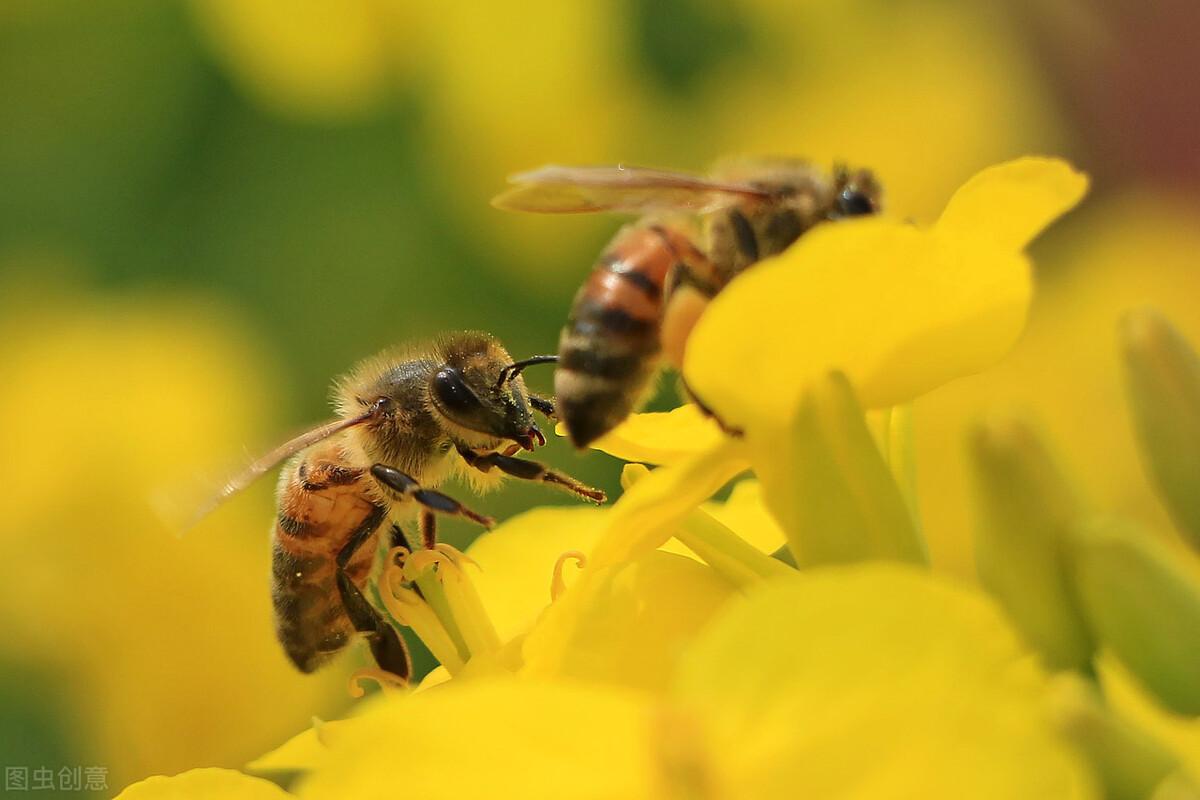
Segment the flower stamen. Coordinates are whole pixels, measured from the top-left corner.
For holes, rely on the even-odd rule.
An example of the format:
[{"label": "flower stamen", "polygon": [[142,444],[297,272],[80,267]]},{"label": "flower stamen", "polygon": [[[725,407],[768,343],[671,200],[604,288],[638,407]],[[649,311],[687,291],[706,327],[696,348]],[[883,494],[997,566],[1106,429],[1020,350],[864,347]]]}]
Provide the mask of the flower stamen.
[{"label": "flower stamen", "polygon": [[551,602],[556,601],[566,589],[566,585],[563,575],[563,570],[568,560],[574,560],[580,570],[587,565],[587,556],[580,551],[572,550],[559,555],[553,567],[553,575],[550,590]]},{"label": "flower stamen", "polygon": [[381,669],[365,667],[354,671],[349,678],[349,694],[356,699],[365,696],[366,691],[362,684],[362,680],[371,680],[375,682],[384,690],[399,689],[405,689],[409,686],[406,681],[394,674]]},{"label": "flower stamen", "polygon": [[463,668],[465,658],[443,624],[439,616],[421,594],[402,585],[402,581],[397,580],[402,570],[392,567],[384,573],[386,591],[380,591],[379,596],[387,611],[397,622],[410,628],[430,650],[440,663],[453,675]]}]

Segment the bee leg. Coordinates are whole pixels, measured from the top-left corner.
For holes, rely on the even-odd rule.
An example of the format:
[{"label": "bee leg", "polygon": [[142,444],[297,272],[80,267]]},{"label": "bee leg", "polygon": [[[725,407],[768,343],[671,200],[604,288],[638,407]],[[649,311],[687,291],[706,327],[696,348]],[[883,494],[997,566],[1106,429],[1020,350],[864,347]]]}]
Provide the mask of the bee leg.
[{"label": "bee leg", "polygon": [[393,524],[390,533],[389,547],[393,549],[397,547],[403,547],[411,551],[412,548],[407,536],[398,524]]},{"label": "bee leg", "polygon": [[356,529],[336,557],[336,578],[342,605],[355,629],[365,635],[374,658],[380,668],[406,681],[411,673],[411,660],[407,649],[400,635],[366,599],[345,570],[352,557],[377,528],[385,512],[380,508],[362,525]]},{"label": "bee leg", "polygon": [[467,448],[459,447],[458,452],[470,466],[483,472],[489,472],[494,467],[508,475],[521,479],[553,485],[598,504],[603,503],[607,498],[603,491],[587,486],[567,475],[548,469],[542,464],[497,453],[478,454]]},{"label": "bee leg", "polygon": [[553,398],[545,398],[531,394],[528,399],[531,407],[549,419],[554,421],[558,420],[555,402]]},{"label": "bee leg", "polygon": [[436,531],[437,525],[436,516],[432,511],[422,510],[419,519],[419,528],[425,549],[431,550],[435,548],[437,544],[437,535]]},{"label": "bee leg", "polygon": [[470,510],[458,501],[443,493],[434,490],[422,488],[418,482],[410,476],[395,468],[384,464],[376,464],[371,467],[371,474],[383,486],[403,498],[411,498],[428,511],[465,517],[486,528],[491,528],[495,523],[494,519]]},{"label": "bee leg", "polygon": [[351,622],[356,630],[364,634],[374,658],[380,668],[406,681],[411,673],[411,662],[407,648],[399,634],[366,599],[346,573],[340,570],[337,574],[337,582],[343,605]]}]

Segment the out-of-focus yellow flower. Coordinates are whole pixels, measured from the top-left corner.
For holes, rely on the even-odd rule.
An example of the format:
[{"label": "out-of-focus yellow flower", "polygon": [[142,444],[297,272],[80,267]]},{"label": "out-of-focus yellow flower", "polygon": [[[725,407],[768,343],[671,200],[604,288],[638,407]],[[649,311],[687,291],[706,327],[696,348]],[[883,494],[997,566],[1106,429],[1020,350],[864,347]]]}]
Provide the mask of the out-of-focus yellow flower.
[{"label": "out-of-focus yellow flower", "polygon": [[931,221],[964,174],[1023,153],[1062,149],[1058,123],[1043,81],[1013,43],[1014,34],[998,9],[979,4],[880,6],[867,0],[830,4],[776,0],[750,0],[752,26],[764,39],[759,51],[772,56],[740,61],[719,72],[703,99],[716,152],[801,154],[822,165],[846,160],[876,170],[884,182],[889,205],[924,222]]},{"label": "out-of-focus yellow flower", "polygon": [[[400,792],[430,798],[488,795],[535,797],[868,797],[1096,798],[1096,787],[1081,759],[1054,730],[1042,710],[1045,681],[992,606],[978,594],[907,568],[864,565],[819,570],[766,584],[731,605],[683,651],[671,686],[653,695],[572,679],[526,680],[488,679],[428,692],[387,697],[370,713],[342,723],[328,742],[326,756],[295,788],[301,798],[384,798]],[[404,753],[403,768],[396,767],[396,752]]]},{"label": "out-of-focus yellow flower", "polygon": [[776,153],[808,157],[824,166],[846,159],[879,170],[896,205],[927,221],[963,175],[993,161],[1035,150],[1057,149],[1059,136],[1042,87],[998,12],[977,4],[928,7],[912,4],[885,9],[865,0],[841,4],[745,2],[727,11],[746,35],[746,46],[727,56],[714,56],[683,96],[662,92],[648,64],[655,59],[638,48],[681,46],[678,42],[646,42],[636,33],[640,21],[630,5],[607,0],[537,1],[514,7],[483,2],[449,8],[408,0],[355,0],[327,8],[317,3],[288,4],[275,0],[192,0],[202,31],[237,81],[266,106],[304,116],[335,118],[380,108],[401,91],[423,102],[421,122],[431,166],[458,189],[446,197],[472,230],[509,254],[502,262],[526,291],[560,292],[583,276],[587,263],[568,264],[584,231],[597,235],[607,222],[501,215],[485,205],[507,175],[543,163],[647,163],[695,170],[732,153]]},{"label": "out-of-focus yellow flower", "polygon": [[327,118],[362,115],[375,109],[399,88],[398,68],[407,61],[406,53],[420,41],[413,29],[416,15],[396,0],[352,0],[335,4],[312,0],[289,2],[278,0],[192,0],[191,7],[203,33],[236,80],[264,106],[293,116]]},{"label": "out-of-focus yellow flower", "polygon": [[0,432],[10,456],[0,462],[7,499],[0,525],[0,559],[13,566],[0,586],[5,659],[34,664],[58,680],[61,702],[74,711],[77,736],[89,746],[88,760],[109,766],[109,785],[115,788],[145,774],[180,771],[200,764],[237,765],[317,712],[335,709],[344,684],[338,670],[317,679],[296,674],[278,650],[270,618],[267,531],[271,517],[268,487],[262,487],[180,539],[164,526],[151,507],[151,497],[175,479],[213,466],[266,428],[265,370],[246,343],[253,340],[236,322],[173,297],[95,298],[58,295],[53,306],[38,301],[0,311],[0,368],[6,387],[0,398]]},{"label": "out-of-focus yellow flower", "polygon": [[1122,391],[1121,363],[1114,343],[1118,322],[1132,307],[1155,306],[1193,342],[1200,341],[1200,313],[1194,299],[1200,295],[1200,279],[1193,254],[1200,251],[1195,209],[1167,198],[1131,195],[1113,199],[1087,205],[1069,220],[1039,256],[1038,289],[1027,330],[1011,354],[991,371],[959,380],[919,399],[914,406],[920,502],[934,564],[966,576],[974,570],[970,539],[964,532],[972,528],[964,435],[969,425],[989,409],[1017,408],[1035,417],[1053,436],[1066,470],[1077,478],[1085,497],[1101,498],[1111,512],[1146,523],[1153,530],[1167,530],[1171,526],[1144,475]]},{"label": "out-of-focus yellow flower", "polygon": [[713,785],[728,787],[730,797],[1093,797],[1096,789],[1082,764],[1048,725],[1040,711],[1044,681],[995,607],[978,593],[905,566],[863,565],[819,569],[767,584],[730,609],[696,643],[683,662],[675,692],[692,714],[707,722],[708,745],[714,756]]}]

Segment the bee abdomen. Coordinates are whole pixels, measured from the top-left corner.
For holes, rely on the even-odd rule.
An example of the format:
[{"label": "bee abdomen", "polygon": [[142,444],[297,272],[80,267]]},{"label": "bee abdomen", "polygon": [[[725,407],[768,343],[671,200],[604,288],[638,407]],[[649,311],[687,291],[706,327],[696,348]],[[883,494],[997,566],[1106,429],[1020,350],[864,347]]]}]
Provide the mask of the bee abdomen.
[{"label": "bee abdomen", "polygon": [[577,294],[569,318],[561,336],[555,382],[558,407],[574,444],[581,448],[608,431],[628,415],[653,376],[657,363],[664,284],[669,273],[679,260],[669,233],[654,226],[626,227],[617,236]]},{"label": "bee abdomen", "polygon": [[[272,599],[277,637],[290,660],[303,672],[312,672],[347,645],[355,630],[344,606],[338,584],[337,556],[358,527],[377,528],[385,512],[365,495],[365,481],[360,470],[350,470],[337,462],[335,450],[313,453],[293,464],[280,486],[279,509],[272,539]],[[373,530],[346,565],[347,575],[360,590],[367,584],[375,558],[378,533]]]},{"label": "bee abdomen", "polygon": [[312,672],[345,646],[351,634],[351,626],[338,601],[333,559],[320,556],[303,556],[290,552],[278,538],[273,544],[272,565],[272,599],[277,637],[290,660],[303,672]]}]

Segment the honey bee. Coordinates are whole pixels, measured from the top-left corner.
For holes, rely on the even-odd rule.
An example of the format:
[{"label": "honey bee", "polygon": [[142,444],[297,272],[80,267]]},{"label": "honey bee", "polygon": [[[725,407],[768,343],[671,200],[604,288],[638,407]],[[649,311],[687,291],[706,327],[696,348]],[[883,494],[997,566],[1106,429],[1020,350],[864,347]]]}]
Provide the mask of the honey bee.
[{"label": "honey bee", "polygon": [[225,486],[215,501],[225,500],[286,458],[292,459],[282,471],[277,490],[277,514],[272,536],[272,597],[277,635],[289,659],[303,672],[312,672],[345,647],[356,634],[364,636],[379,667],[404,680],[412,671],[409,655],[398,632],[366,598],[365,590],[378,564],[382,541],[392,547],[407,543],[401,526],[415,518],[423,547],[436,546],[436,514],[458,516],[488,528],[494,521],[434,488],[452,474],[463,476],[478,490],[490,489],[506,476],[548,484],[600,504],[605,493],[535,462],[514,457],[516,452],[546,444],[532,412],[555,418],[554,401],[528,392],[520,373],[525,367],[552,359],[540,357],[514,362],[498,341],[483,332],[450,334],[430,346],[385,353],[363,362],[334,384],[338,419],[298,436],[260,458]]},{"label": "honey bee", "polygon": [[739,274],[762,259],[779,254],[805,232],[822,222],[874,213],[880,209],[881,187],[871,171],[838,167],[830,177],[804,161],[776,159],[729,162],[710,177],[636,167],[545,167],[510,177],[511,187],[492,201],[500,209],[540,213],[639,212],[644,216],[618,231],[577,293],[560,337],[554,385],[559,411],[574,445],[582,448],[612,429],[633,411],[663,362],[681,368],[688,337],[709,301]]}]

